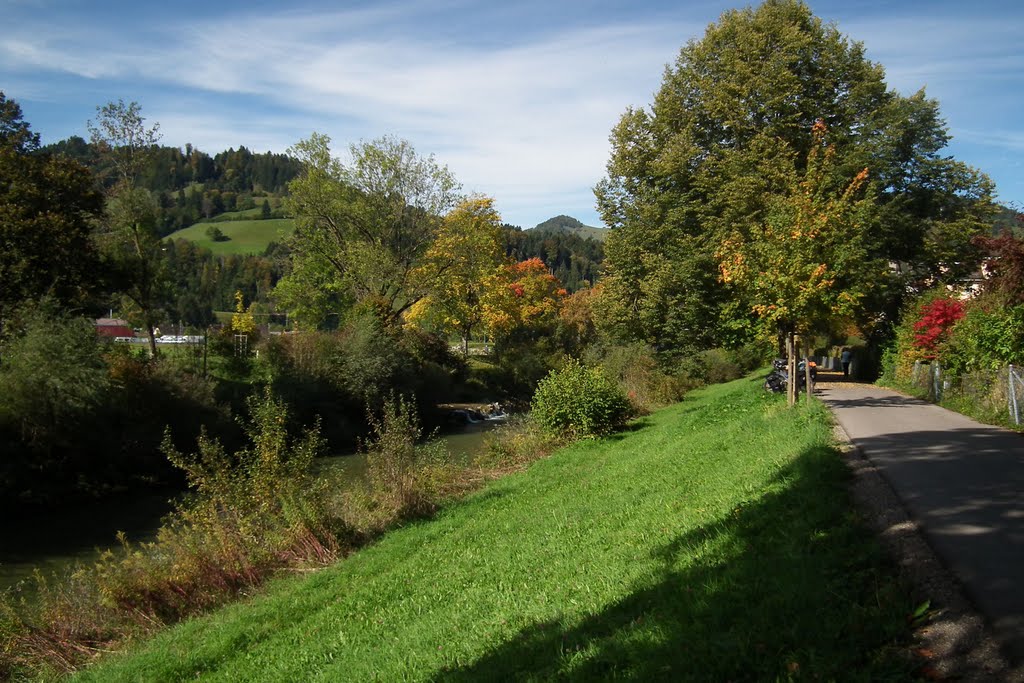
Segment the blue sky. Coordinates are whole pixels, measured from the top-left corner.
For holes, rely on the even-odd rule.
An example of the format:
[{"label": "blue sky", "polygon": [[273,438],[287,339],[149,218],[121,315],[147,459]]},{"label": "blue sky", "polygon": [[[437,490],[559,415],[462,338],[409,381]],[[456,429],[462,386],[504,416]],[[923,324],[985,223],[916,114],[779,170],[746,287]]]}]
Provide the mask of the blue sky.
[{"label": "blue sky", "polygon": [[[505,2],[466,0],[347,2],[182,1],[176,3],[111,0],[0,0],[0,90],[19,102],[27,120],[46,142],[82,134],[97,105],[119,99],[139,102],[148,121],[160,123],[164,144],[183,147],[188,141],[211,154],[235,146],[282,152],[314,131],[331,135],[336,154],[343,157],[348,143],[389,134],[409,139],[420,153],[433,154],[454,172],[466,190],[493,196],[506,222],[528,227],[562,212],[599,225],[591,189],[604,173],[610,130],[627,106],[649,105],[665,68],[689,39],[699,39],[723,11],[746,3],[712,0],[645,2],[636,0]],[[858,1],[819,0],[808,3],[819,17],[836,22],[844,34],[865,44],[869,58],[885,66],[889,85],[907,95],[924,86],[939,103],[954,139],[947,152],[991,175],[1001,201],[1024,205],[1024,40],[1024,3],[1014,0]]]}]

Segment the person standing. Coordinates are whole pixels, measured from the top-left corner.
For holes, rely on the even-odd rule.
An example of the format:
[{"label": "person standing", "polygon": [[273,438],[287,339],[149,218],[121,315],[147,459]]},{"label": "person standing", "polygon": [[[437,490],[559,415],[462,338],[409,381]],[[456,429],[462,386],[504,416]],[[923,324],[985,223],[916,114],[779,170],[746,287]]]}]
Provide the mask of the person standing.
[{"label": "person standing", "polygon": [[849,372],[852,355],[851,351],[848,347],[844,347],[841,353],[841,361],[843,372],[844,379],[849,377]]}]

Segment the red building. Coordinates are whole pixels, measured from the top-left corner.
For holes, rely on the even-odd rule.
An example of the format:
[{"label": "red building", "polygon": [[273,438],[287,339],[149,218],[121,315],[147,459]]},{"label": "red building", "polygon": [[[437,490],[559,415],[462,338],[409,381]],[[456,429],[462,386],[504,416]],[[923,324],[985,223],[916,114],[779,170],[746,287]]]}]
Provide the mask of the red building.
[{"label": "red building", "polygon": [[109,318],[100,318],[95,321],[96,333],[102,337],[134,337],[134,331],[130,324],[125,320]]}]

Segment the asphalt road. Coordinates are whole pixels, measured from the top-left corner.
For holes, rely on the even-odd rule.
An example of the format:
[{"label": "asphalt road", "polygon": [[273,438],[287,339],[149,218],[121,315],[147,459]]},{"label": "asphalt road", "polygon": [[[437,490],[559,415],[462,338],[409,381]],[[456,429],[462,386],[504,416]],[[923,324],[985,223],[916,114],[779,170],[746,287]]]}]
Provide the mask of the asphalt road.
[{"label": "asphalt road", "polygon": [[1014,664],[1024,663],[1024,436],[977,422],[943,408],[878,387],[854,384],[833,384],[819,392],[853,442],[882,473],[920,527],[933,550],[957,578],[1002,643],[1005,656]]}]

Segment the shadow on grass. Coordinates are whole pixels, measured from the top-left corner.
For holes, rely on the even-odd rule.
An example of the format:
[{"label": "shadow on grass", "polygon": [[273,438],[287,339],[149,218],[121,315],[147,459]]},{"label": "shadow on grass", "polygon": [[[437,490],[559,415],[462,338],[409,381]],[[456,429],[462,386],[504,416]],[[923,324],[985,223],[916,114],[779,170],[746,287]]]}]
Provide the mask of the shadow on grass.
[{"label": "shadow on grass", "polygon": [[854,680],[907,680],[913,668],[898,643],[909,634],[905,617],[912,607],[871,535],[853,522],[845,489],[846,471],[833,449],[817,448],[806,453],[780,474],[764,495],[736,508],[727,517],[678,537],[652,552],[661,567],[659,575],[634,587],[628,597],[582,619],[566,618],[534,623],[474,662],[438,672],[435,680],[451,681],[568,679],[585,681],[615,678],[682,681],[767,680],[792,678]]},{"label": "shadow on grass", "polygon": [[641,417],[633,420],[620,428],[615,432],[599,437],[603,441],[618,442],[624,440],[627,436],[647,429],[651,427],[652,423],[650,419],[646,417]]}]

